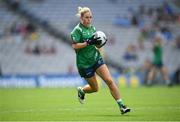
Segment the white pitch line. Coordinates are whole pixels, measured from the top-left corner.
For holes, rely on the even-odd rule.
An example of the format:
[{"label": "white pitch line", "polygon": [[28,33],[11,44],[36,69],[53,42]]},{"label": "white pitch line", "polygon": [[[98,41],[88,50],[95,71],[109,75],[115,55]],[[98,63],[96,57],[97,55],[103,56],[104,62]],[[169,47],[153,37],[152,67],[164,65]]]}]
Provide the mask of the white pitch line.
[{"label": "white pitch line", "polygon": [[[72,108],[65,108],[49,109],[35,109],[19,110],[0,110],[0,114],[15,113],[22,113],[37,112],[63,112],[67,111],[65,112],[72,111],[86,111],[88,108],[83,107],[77,108],[70,107]],[[155,106],[157,107],[136,107],[132,108],[133,111],[144,110],[163,110],[163,109],[167,111],[172,109],[175,110],[180,110],[180,106],[173,106],[175,107],[169,106],[165,106],[167,107],[161,106],[163,107],[159,106]],[[107,107],[105,108],[91,108],[91,110],[101,111],[105,111],[117,109],[112,107]]]}]

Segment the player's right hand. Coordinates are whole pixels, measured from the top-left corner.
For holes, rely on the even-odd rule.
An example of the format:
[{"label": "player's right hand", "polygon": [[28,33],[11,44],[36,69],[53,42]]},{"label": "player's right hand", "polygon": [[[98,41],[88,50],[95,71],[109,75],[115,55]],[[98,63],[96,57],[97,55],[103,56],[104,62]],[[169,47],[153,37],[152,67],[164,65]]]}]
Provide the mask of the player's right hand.
[{"label": "player's right hand", "polygon": [[101,42],[100,37],[95,37],[95,35],[94,35],[86,41],[87,43],[87,45],[97,45],[101,44]]}]

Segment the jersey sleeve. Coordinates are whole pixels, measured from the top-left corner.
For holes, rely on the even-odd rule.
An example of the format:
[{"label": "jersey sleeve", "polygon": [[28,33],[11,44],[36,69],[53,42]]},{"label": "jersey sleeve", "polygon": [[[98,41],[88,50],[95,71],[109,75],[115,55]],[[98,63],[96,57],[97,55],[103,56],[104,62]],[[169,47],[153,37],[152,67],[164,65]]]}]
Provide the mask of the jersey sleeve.
[{"label": "jersey sleeve", "polygon": [[81,38],[81,34],[80,30],[79,30],[75,28],[71,33],[71,38],[74,44],[75,43],[79,43]]}]

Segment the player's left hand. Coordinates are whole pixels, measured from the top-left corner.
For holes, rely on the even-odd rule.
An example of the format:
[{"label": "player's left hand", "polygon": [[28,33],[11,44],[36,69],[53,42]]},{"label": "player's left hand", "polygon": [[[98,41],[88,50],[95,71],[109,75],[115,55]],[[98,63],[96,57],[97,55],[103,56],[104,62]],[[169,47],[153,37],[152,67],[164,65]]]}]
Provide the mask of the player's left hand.
[{"label": "player's left hand", "polygon": [[100,37],[95,37],[95,35],[92,36],[92,37],[87,40],[87,44],[90,45],[97,45],[101,44],[101,42]]}]

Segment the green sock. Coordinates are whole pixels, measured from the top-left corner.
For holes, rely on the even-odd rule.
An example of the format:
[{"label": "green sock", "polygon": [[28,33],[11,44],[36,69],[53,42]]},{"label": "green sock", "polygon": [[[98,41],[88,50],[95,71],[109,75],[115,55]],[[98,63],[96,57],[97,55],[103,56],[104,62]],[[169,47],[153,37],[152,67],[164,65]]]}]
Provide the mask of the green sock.
[{"label": "green sock", "polygon": [[85,95],[85,91],[84,93],[83,89],[81,89],[80,92],[82,95]]},{"label": "green sock", "polygon": [[119,107],[125,106],[124,105],[122,101],[122,99],[119,99],[115,101],[117,102],[117,103]]}]

